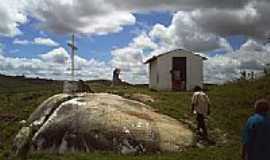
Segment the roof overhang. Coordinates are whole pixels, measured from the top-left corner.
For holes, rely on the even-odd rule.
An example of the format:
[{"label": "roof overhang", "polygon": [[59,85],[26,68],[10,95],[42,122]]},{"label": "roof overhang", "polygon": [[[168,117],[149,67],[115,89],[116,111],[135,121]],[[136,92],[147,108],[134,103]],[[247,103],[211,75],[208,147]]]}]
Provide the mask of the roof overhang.
[{"label": "roof overhang", "polygon": [[154,56],[150,58],[143,63],[145,64],[149,63],[157,59],[158,56]]},{"label": "roof overhang", "polygon": [[208,60],[208,58],[200,54],[190,51],[183,49],[175,49],[177,50],[173,50],[157,55],[158,56],[154,56],[146,60],[144,63],[145,64],[149,63],[155,60],[159,57],[163,55],[168,54],[175,51],[187,51],[193,53],[193,54],[202,58],[202,60]]}]

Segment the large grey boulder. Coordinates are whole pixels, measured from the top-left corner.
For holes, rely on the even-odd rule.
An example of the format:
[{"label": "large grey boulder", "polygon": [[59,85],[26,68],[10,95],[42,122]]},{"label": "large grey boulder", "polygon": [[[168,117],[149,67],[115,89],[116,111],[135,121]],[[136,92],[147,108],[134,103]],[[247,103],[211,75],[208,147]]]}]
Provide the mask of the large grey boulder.
[{"label": "large grey boulder", "polygon": [[124,154],[129,153],[152,152],[177,152],[193,144],[194,138],[193,132],[182,123],[170,117],[155,112],[148,106],[142,103],[133,100],[129,100],[116,95],[104,93],[83,93],[79,94],[62,94],[56,95],[43,102],[30,117],[27,125],[23,127],[16,137],[14,142],[16,150],[25,150],[22,144],[27,144],[28,149],[32,152],[54,152],[58,153],[73,152],[89,152],[97,150],[105,150],[119,152]]}]

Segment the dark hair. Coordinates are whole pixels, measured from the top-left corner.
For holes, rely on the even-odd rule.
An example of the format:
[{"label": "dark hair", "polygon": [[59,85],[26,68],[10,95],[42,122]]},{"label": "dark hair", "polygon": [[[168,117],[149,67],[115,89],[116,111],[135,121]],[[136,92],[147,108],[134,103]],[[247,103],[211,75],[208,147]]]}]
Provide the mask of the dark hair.
[{"label": "dark hair", "polygon": [[202,88],[199,86],[195,86],[193,91],[195,92],[202,91]]},{"label": "dark hair", "polygon": [[260,99],[256,101],[255,104],[255,109],[256,113],[265,113],[269,111],[270,107],[269,102],[265,99]]}]

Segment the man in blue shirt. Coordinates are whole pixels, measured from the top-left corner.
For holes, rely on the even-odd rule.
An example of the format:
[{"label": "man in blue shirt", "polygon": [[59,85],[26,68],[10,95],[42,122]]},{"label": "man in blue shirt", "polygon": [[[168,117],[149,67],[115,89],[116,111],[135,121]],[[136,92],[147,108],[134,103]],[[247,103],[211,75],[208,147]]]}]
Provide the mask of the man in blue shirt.
[{"label": "man in blue shirt", "polygon": [[268,114],[270,107],[269,103],[266,99],[262,99],[255,102],[255,114],[252,115],[247,121],[243,131],[242,144],[243,142],[242,159],[245,160],[270,160],[270,118]]}]

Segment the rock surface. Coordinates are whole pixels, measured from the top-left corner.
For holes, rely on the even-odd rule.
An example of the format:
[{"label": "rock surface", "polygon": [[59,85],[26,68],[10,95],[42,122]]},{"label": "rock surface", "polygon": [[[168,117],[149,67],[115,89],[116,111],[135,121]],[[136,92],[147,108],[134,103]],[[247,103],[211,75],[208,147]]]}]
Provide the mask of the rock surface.
[{"label": "rock surface", "polygon": [[132,94],[124,94],[124,98],[125,97],[135,100],[145,103],[149,102],[152,103],[155,101],[154,98],[153,98],[150,96],[145,94],[139,93],[136,93]]},{"label": "rock surface", "polygon": [[65,81],[63,87],[63,93],[71,94],[81,92],[94,93],[91,89],[84,81],[80,80],[78,81]]},{"label": "rock surface", "polygon": [[[165,115],[159,114],[155,112],[148,106],[142,103],[133,100],[129,100],[116,95],[104,93],[83,93],[79,94],[60,94],[52,97],[43,102],[29,118],[27,126],[23,127],[15,139],[14,143],[17,147],[17,150],[25,150],[24,144],[31,144],[28,149],[32,152],[54,152],[58,153],[73,152],[88,152],[98,150],[103,150],[119,152],[124,154],[146,152],[175,152],[180,151],[184,148],[192,145],[194,141],[194,136],[193,132],[180,122]],[[32,142],[24,142],[29,140]]]}]

